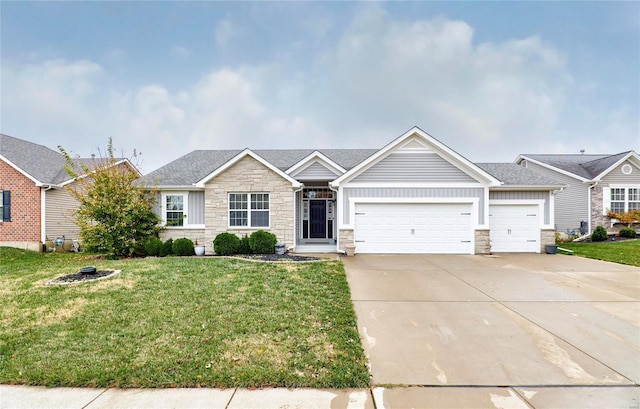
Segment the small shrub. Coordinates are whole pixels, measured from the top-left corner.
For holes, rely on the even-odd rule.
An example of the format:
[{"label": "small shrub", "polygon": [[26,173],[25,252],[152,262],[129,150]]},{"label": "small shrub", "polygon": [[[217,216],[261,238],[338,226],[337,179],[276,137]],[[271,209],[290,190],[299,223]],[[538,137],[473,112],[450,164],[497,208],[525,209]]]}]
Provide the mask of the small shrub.
[{"label": "small shrub", "polygon": [[174,255],[181,256],[191,256],[195,254],[194,249],[194,245],[193,241],[187,238],[179,238],[174,241],[172,247]]},{"label": "small shrub", "polygon": [[597,226],[596,228],[591,235],[591,240],[595,242],[604,241],[608,240],[608,235],[606,229],[602,226]]},{"label": "small shrub", "polygon": [[172,240],[171,238],[166,241],[163,244],[160,250],[159,255],[161,257],[163,257],[168,256],[173,254],[173,238]]},{"label": "small shrub", "polygon": [[238,254],[250,254],[252,253],[250,243],[249,237],[245,234],[240,240],[240,245],[238,249]]},{"label": "small shrub", "polygon": [[159,238],[155,237],[151,237],[146,240],[143,244],[144,251],[147,256],[159,256],[164,243]]},{"label": "small shrub", "polygon": [[237,254],[240,246],[241,242],[237,235],[228,232],[224,232],[217,235],[213,241],[213,245],[215,253],[219,255],[230,255]]},{"label": "small shrub", "polygon": [[619,235],[622,237],[631,238],[635,238],[637,235],[636,231],[632,228],[621,228],[619,232]]},{"label": "small shrub", "polygon": [[277,242],[276,236],[273,234],[262,230],[258,230],[250,235],[249,242],[252,253],[257,254],[275,254],[275,245]]}]

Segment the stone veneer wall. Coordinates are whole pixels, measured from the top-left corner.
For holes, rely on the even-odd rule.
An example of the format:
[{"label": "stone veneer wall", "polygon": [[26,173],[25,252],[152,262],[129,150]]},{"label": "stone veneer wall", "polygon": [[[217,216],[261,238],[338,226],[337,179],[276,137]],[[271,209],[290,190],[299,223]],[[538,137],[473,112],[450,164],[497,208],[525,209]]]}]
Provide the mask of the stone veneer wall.
[{"label": "stone veneer wall", "polygon": [[541,232],[541,253],[545,253],[546,251],[545,246],[555,244],[555,236],[556,230],[554,229],[542,229]]},{"label": "stone veneer wall", "polygon": [[592,188],[591,199],[591,226],[592,230],[601,225],[609,231],[611,225],[609,217],[603,214],[603,191],[602,186],[598,185]]},{"label": "stone veneer wall", "polygon": [[490,254],[491,251],[490,246],[490,229],[479,229],[475,231],[475,245],[474,254]]},{"label": "stone veneer wall", "polygon": [[[205,229],[204,236],[207,254],[213,254],[212,243],[218,233],[225,232],[233,233],[241,237],[262,229],[275,235],[279,243],[284,243],[288,249],[294,245],[294,190],[291,183],[250,156],[246,156],[238,162],[206,184],[205,189]],[[228,193],[270,193],[270,227],[254,228],[230,228],[228,224]]]},{"label": "stone veneer wall", "polygon": [[354,245],[354,231],[351,229],[340,229],[338,233],[339,235],[339,246],[338,250],[344,252],[346,252],[346,246],[350,245]]},{"label": "stone veneer wall", "polygon": [[[621,228],[626,228],[627,224],[617,223],[611,226],[611,220],[607,215],[603,215],[603,191],[602,186],[598,185],[592,188],[592,202],[591,213],[592,231],[598,226],[603,226],[609,234],[617,234]],[[635,224],[631,226],[640,234],[640,224]]]},{"label": "stone veneer wall", "polygon": [[[170,228],[166,228],[161,231],[159,235],[161,240],[165,241],[170,238],[174,240],[180,238],[188,238],[192,240],[195,246],[196,240],[200,244],[207,244],[205,241],[205,229],[190,229]],[[212,243],[208,243],[208,247],[212,247]]]}]

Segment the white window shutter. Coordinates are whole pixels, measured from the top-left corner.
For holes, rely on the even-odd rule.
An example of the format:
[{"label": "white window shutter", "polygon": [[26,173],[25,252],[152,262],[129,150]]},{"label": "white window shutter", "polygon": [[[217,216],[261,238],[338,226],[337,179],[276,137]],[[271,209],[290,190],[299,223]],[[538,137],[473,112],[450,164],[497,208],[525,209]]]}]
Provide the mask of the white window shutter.
[{"label": "white window shutter", "polygon": [[611,188],[607,187],[603,187],[602,189],[603,193],[603,206],[602,213],[603,215],[607,215],[611,208]]}]

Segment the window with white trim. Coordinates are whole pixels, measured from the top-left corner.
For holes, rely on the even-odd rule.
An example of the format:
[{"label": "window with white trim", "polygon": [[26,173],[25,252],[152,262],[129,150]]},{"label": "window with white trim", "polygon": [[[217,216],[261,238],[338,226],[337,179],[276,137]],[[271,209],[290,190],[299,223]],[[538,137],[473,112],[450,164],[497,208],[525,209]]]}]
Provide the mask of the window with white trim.
[{"label": "window with white trim", "polygon": [[624,187],[618,187],[616,188],[611,188],[610,195],[610,208],[613,213],[621,213],[633,210],[640,210],[640,188]]},{"label": "window with white trim", "polygon": [[186,194],[164,194],[164,219],[167,226],[184,226],[184,220],[186,216],[185,212],[186,206]]},{"label": "window with white trim", "polygon": [[229,227],[269,227],[270,212],[269,193],[229,193]]}]

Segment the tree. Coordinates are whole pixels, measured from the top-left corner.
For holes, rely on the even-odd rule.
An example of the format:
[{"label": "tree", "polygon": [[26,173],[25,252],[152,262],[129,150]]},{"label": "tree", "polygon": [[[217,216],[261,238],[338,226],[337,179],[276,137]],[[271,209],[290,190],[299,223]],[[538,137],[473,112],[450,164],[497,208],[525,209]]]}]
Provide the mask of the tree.
[{"label": "tree", "polygon": [[[86,163],[73,158],[59,145],[58,148],[66,160],[65,169],[75,181],[64,188],[80,203],[75,213],[75,222],[80,228],[80,236],[83,247],[91,251],[106,252],[118,256],[132,256],[147,238],[157,235],[160,229],[158,216],[152,211],[155,200],[154,192],[142,186],[135,186],[133,182],[140,176],[128,159],[119,159],[114,156],[112,139],[109,138],[106,155],[91,159]],[[137,154],[134,150],[133,159],[137,159]]]}]

